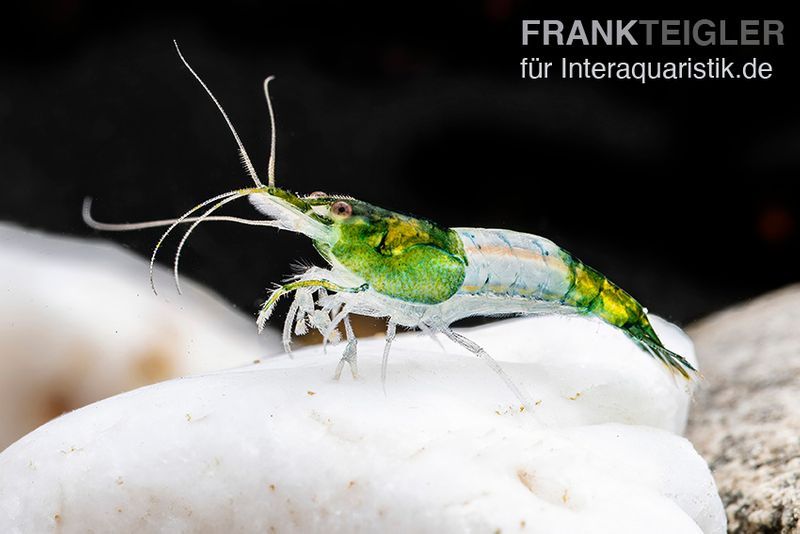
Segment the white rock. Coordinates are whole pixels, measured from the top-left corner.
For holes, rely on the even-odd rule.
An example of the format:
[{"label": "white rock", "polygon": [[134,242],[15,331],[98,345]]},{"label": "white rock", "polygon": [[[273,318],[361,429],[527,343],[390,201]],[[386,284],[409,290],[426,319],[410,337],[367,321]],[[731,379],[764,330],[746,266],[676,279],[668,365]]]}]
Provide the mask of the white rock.
[{"label": "white rock", "polygon": [[[370,339],[359,342],[361,379],[331,380],[339,350],[324,355],[318,346],[243,368],[165,382],[113,397],[61,417],[36,430],[0,454],[0,532],[348,532],[358,530],[368,532],[725,533],[725,517],[710,471],[688,441],[674,433],[683,427],[689,395],[665,369],[608,326],[586,319],[557,316],[514,320],[462,331],[489,350],[515,380],[540,402],[533,413],[521,412],[516,398],[484,363],[447,343],[445,352],[428,339],[409,334],[397,337],[390,361],[386,397],[379,380],[382,340]],[[668,346],[692,358],[691,343],[676,329],[656,320],[655,326]]]},{"label": "white rock", "polygon": [[149,288],[147,261],[109,242],[52,236],[0,224],[0,449],[59,413],[135,387],[176,376],[239,366],[280,350],[276,333],[270,332],[258,339],[253,318],[233,310],[207,289],[186,281],[183,296],[176,295],[170,274],[159,268],[156,280],[163,293],[157,298]]}]

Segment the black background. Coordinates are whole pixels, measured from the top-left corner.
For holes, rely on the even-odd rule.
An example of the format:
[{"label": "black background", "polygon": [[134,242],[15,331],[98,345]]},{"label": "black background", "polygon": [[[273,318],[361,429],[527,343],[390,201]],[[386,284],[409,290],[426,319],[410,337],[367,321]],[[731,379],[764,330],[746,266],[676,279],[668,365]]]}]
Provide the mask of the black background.
[{"label": "black background", "polygon": [[[62,234],[93,236],[80,220],[81,198],[92,195],[99,220],[119,222],[176,216],[203,199],[248,184],[231,137],[212,103],[178,60],[170,41],[174,38],[226,108],[263,177],[266,165],[269,127],[260,83],[268,73],[278,76],[271,88],[278,117],[278,185],[300,192],[320,190],[351,195],[385,207],[431,218],[450,226],[500,227],[546,235],[620,284],[654,312],[682,323],[797,280],[798,218],[797,178],[800,165],[796,24],[787,14],[755,5],[747,12],[662,7],[636,11],[562,8],[512,0],[489,0],[453,6],[391,2],[369,8],[306,2],[197,4],[115,3],[61,0],[31,4],[5,17],[0,62],[0,218]],[[703,19],[781,18],[786,25],[784,47],[522,48],[520,38],[521,19],[624,18]],[[290,262],[303,259],[322,262],[302,236],[211,222],[195,232],[182,260],[183,271],[219,291],[247,312],[255,312],[267,286],[290,272]],[[773,64],[772,80],[634,81],[521,81],[519,63],[522,56],[641,60],[723,57],[741,61],[755,57]],[[159,230],[103,235],[148,256]],[[253,216],[244,200],[230,212]]]}]

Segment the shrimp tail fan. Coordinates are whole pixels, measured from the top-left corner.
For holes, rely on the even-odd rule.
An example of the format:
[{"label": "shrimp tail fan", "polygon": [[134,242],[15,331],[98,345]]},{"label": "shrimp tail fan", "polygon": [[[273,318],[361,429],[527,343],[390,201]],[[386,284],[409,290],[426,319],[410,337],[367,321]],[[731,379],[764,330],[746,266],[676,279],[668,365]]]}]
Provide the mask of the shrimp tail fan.
[{"label": "shrimp tail fan", "polygon": [[652,329],[633,329],[625,331],[629,337],[646,352],[656,359],[662,362],[671,371],[680,375],[687,380],[691,380],[693,375],[699,376],[697,369],[686,359],[682,356],[670,350],[665,347]]}]

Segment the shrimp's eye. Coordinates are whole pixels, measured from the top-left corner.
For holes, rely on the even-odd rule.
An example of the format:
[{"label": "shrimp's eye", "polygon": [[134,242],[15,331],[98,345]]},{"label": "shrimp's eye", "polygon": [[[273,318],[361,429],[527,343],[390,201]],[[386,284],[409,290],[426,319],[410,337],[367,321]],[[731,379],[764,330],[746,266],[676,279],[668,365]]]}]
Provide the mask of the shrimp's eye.
[{"label": "shrimp's eye", "polygon": [[326,197],[328,196],[327,194],[321,191],[317,191],[310,193],[306,198],[314,199]]},{"label": "shrimp's eye", "polygon": [[352,207],[349,203],[342,201],[338,201],[331,205],[330,210],[332,215],[341,218],[345,218],[349,217],[352,213]]}]

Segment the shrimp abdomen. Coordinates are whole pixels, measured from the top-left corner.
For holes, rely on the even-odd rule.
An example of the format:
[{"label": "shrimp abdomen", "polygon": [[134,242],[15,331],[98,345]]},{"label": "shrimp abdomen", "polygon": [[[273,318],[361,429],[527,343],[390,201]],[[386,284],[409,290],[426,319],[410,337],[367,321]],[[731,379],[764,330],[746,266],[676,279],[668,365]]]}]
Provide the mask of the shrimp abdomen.
[{"label": "shrimp abdomen", "polygon": [[525,298],[540,304],[544,302],[569,308],[580,314],[595,316],[620,329],[648,354],[661,361],[669,368],[687,378],[694,367],[682,357],[665,348],[649,321],[645,310],[634,298],[599,272],[545,238],[511,231],[465,228],[456,230],[463,239],[468,265],[466,275],[460,292],[465,294]]}]

